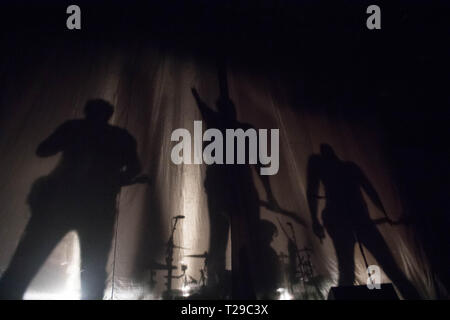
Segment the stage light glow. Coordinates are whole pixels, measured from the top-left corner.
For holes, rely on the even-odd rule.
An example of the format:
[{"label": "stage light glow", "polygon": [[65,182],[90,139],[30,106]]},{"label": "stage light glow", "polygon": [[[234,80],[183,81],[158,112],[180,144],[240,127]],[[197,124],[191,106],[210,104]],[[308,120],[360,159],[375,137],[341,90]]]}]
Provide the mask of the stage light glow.
[{"label": "stage light glow", "polygon": [[68,242],[69,243],[66,254],[66,260],[59,265],[65,268],[66,280],[60,290],[50,291],[44,291],[31,288],[25,292],[23,299],[26,300],[81,300],[80,269],[80,248],[78,235],[74,232],[70,232],[61,242],[60,245]]},{"label": "stage light glow", "polygon": [[277,291],[279,293],[279,297],[278,300],[292,300],[293,298],[293,296],[289,293],[288,289],[282,288],[278,288]]},{"label": "stage light glow", "polygon": [[183,297],[189,297],[190,295],[190,286],[186,285],[187,286],[183,285],[182,289],[182,293]]}]

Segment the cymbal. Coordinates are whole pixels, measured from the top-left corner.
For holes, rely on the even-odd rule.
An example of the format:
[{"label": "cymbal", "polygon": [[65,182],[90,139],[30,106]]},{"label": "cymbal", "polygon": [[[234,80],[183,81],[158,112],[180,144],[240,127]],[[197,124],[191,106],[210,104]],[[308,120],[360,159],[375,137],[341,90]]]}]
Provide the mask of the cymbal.
[{"label": "cymbal", "polygon": [[[154,270],[168,270],[169,268],[168,266],[157,262],[152,262],[149,267],[149,269]],[[171,269],[177,269],[177,267],[173,265]]]},{"label": "cymbal", "polygon": [[208,253],[206,252],[202,254],[198,254],[186,255],[183,257],[199,258],[206,258],[208,257]]}]

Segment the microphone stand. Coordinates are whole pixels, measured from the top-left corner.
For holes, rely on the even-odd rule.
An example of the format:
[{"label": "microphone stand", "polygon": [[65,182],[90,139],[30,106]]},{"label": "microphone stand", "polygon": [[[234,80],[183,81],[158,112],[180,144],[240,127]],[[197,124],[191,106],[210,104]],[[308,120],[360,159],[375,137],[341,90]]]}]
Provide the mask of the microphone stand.
[{"label": "microphone stand", "polygon": [[167,244],[166,255],[166,262],[168,274],[167,277],[167,292],[170,296],[172,292],[172,287],[173,271],[172,266],[173,268],[173,254],[175,246],[174,241],[174,231],[175,233],[177,223],[179,218],[175,218],[173,223],[170,237]]}]

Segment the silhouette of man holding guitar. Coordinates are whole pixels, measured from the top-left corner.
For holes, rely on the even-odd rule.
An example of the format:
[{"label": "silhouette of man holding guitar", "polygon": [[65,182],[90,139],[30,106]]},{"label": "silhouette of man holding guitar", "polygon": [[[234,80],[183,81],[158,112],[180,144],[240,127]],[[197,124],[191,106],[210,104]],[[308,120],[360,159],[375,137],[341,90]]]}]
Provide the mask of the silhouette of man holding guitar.
[{"label": "silhouette of man holding guitar", "polygon": [[69,231],[77,231],[80,240],[81,260],[81,279],[82,299],[102,299],[104,294],[106,275],[105,269],[112,239],[116,213],[116,197],[122,186],[147,182],[148,178],[144,176],[137,177],[141,170],[136,148],[136,141],[126,130],[107,123],[113,114],[113,106],[102,99],[88,101],[85,107],[85,118],[66,121],[38,146],[36,153],[38,157],[48,157],[61,153],[61,158],[57,166],[49,175],[38,178],[34,183],[27,200],[31,210],[31,218],[8,268],[0,281],[0,297],[10,299],[21,299],[31,281],[56,245]]}]

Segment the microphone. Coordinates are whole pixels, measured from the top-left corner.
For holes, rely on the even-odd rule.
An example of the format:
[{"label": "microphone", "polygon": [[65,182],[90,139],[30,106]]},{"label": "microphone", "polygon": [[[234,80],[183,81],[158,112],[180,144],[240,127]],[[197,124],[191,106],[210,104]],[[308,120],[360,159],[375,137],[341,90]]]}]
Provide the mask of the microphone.
[{"label": "microphone", "polygon": [[182,215],[178,215],[178,216],[173,217],[173,219],[183,219],[186,217]]}]

